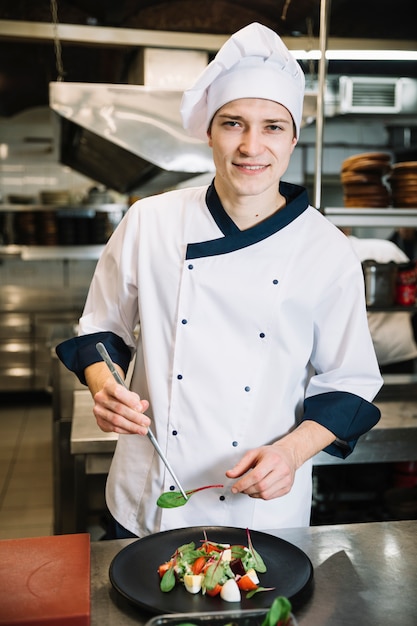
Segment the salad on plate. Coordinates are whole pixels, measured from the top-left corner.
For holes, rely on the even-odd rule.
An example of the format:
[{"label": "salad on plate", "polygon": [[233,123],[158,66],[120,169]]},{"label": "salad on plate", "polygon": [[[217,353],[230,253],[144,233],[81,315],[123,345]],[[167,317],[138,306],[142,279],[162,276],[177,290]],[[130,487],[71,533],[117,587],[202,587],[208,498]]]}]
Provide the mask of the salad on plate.
[{"label": "salad on plate", "polygon": [[161,591],[169,592],[178,584],[183,584],[187,592],[194,594],[200,593],[211,596],[219,595],[224,600],[230,602],[240,602],[242,592],[249,598],[259,592],[271,591],[275,588],[268,588],[262,587],[258,575],[266,572],[266,567],[262,558],[255,549],[252,543],[249,530],[247,528],[247,545],[232,545],[210,541],[205,534],[199,546],[192,542],[179,546],[166,562],[159,565],[158,570]]}]

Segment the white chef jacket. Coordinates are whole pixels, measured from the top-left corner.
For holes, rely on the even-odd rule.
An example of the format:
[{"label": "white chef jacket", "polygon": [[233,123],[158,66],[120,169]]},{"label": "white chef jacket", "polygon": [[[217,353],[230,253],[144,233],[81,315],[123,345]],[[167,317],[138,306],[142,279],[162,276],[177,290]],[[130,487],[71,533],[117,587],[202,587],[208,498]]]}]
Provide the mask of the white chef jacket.
[{"label": "white chef jacket", "polygon": [[[306,192],[300,187],[281,182],[280,191],[288,197],[287,205],[266,221],[241,232],[225,212],[213,186],[178,190],[137,201],[128,211],[110,239],[98,263],[79,326],[80,338],[95,341],[110,332],[123,341],[136,356],[130,387],[150,402],[149,415],[154,433],[186,491],[214,483],[224,486],[195,493],[184,507],[165,509],[155,506],[160,493],[177,488],[146,436],[120,434],[108,478],[105,497],[110,511],[120,524],[139,536],[175,528],[199,525],[218,525],[258,529],[304,526],[309,525],[311,505],[311,460],[298,469],[290,494],[268,501],[230,492],[233,481],[224,475],[249,449],[276,441],[294,428],[308,414],[303,401],[309,397],[318,415],[345,426],[332,430],[342,440],[355,439],[379,420],[379,412],[371,403],[382,383],[368,327],[361,265],[344,235],[308,203]],[[364,406],[374,416],[368,425],[351,428]],[[354,408],[343,412],[353,399]],[[119,363],[117,351],[111,355]]]}]

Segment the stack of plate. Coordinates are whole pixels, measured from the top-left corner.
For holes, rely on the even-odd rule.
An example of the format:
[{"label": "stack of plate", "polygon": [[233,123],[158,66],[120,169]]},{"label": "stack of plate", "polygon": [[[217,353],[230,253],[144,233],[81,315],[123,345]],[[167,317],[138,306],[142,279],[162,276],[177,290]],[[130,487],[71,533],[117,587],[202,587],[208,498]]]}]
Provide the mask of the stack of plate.
[{"label": "stack of plate", "polygon": [[394,164],[392,167],[392,171],[389,177],[392,193],[392,202],[394,207],[401,208],[417,208],[417,161],[407,161]]},{"label": "stack of plate", "polygon": [[10,194],[12,195],[8,195],[8,202],[12,204],[36,204],[36,198],[37,197],[24,194]]},{"label": "stack of plate", "polygon": [[42,204],[53,205],[64,205],[69,204],[70,200],[70,194],[68,190],[53,190],[49,191],[40,191],[40,199]]},{"label": "stack of plate", "polygon": [[390,206],[391,200],[390,191],[385,182],[386,176],[391,172],[391,166],[390,162],[391,158],[390,154],[379,152],[370,152],[351,156],[346,159],[342,162],[341,175],[341,180],[344,192],[344,203],[346,207],[361,207],[378,208]]}]

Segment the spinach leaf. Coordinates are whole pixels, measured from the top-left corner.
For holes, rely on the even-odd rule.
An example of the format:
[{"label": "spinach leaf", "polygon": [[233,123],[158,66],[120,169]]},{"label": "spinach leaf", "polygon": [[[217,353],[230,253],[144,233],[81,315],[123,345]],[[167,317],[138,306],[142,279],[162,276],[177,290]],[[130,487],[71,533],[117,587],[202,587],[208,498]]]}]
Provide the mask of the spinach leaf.
[{"label": "spinach leaf", "polygon": [[172,590],[174,588],[176,581],[175,573],[173,568],[169,568],[164,574],[161,580],[160,584],[160,588],[162,592],[168,592]]},{"label": "spinach leaf", "polygon": [[187,501],[181,493],[176,491],[171,491],[169,492],[165,492],[160,495],[157,501],[157,505],[162,508],[174,508],[179,507],[185,505]]},{"label": "spinach leaf", "polygon": [[213,488],[223,488],[223,485],[210,485],[202,487],[192,490],[186,491],[187,499],[178,491],[171,491],[162,493],[157,500],[157,505],[162,508],[174,508],[182,506],[186,504],[188,500],[193,494],[206,489]]},{"label": "spinach leaf", "polygon": [[284,625],[289,618],[291,611],[292,606],[290,602],[287,597],[282,596],[278,596],[273,602],[270,608],[261,625],[262,626],[275,626],[281,621]]}]

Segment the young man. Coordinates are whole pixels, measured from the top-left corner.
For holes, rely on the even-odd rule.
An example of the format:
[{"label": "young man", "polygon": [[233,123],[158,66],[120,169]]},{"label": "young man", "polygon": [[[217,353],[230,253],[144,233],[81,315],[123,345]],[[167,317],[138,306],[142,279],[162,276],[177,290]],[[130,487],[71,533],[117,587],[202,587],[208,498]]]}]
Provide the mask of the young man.
[{"label": "young man", "polygon": [[[108,243],[98,263],[80,323],[80,336],[58,346],[58,355],[89,387],[94,398],[94,413],[101,429],[121,433],[106,486],[108,509],[122,527],[137,536],[184,526],[219,525],[266,529],[310,524],[312,457],[322,449],[343,457],[351,452],[358,438],[379,420],[379,410],[371,403],[382,383],[367,324],[362,268],[346,237],[308,203],[305,189],[281,181],[299,136],[303,104],[304,74],[275,32],[255,23],[232,35],[192,88],[184,93],[182,108],[183,124],[193,136],[209,140],[216,168],[212,185],[174,191],[138,201],[129,210]],[[163,510],[155,504],[161,492],[178,489],[145,435],[150,426],[186,490],[213,484],[224,486],[198,492],[184,507]],[[101,340],[124,376],[132,356],[136,355],[130,391],[116,384],[94,347]]]}]

